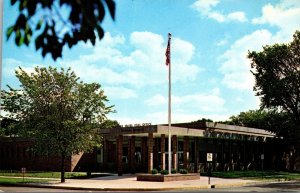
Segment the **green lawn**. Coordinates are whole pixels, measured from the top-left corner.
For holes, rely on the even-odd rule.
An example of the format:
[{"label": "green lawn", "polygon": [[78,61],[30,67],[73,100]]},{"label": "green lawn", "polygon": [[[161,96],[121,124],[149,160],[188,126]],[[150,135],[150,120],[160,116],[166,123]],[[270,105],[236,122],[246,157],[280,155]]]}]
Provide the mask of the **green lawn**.
[{"label": "green lawn", "polygon": [[[229,171],[227,172],[212,172],[212,177],[231,178],[237,178],[263,180],[285,179],[286,180],[300,180],[300,172],[296,173],[287,172],[279,171]],[[6,176],[0,178],[0,183],[4,183],[3,182],[12,184],[17,183],[23,183],[23,178],[9,178],[12,177],[22,177],[22,173],[18,171],[0,171],[0,176]],[[60,179],[60,172],[35,172],[31,171],[25,173],[25,183],[32,182],[39,182],[39,180],[33,179],[26,179],[26,177],[44,178],[55,178]],[[66,172],[65,175],[66,179],[83,179],[87,178],[100,177],[110,175],[108,174],[104,174],[92,173],[89,177],[86,172]],[[201,176],[207,176],[207,173],[201,173]],[[44,179],[44,181],[48,181],[46,180]],[[43,181],[43,179],[40,180]]]},{"label": "green lawn", "polygon": [[[30,171],[25,173],[25,177],[29,177],[46,178],[60,178],[60,172],[38,172]],[[8,176],[21,177],[24,175],[21,172],[17,171],[0,171],[0,176]],[[65,175],[66,178],[75,178],[81,176],[86,176],[87,174],[83,172],[66,172]]]},{"label": "green lawn", "polygon": [[23,178],[16,178],[4,177],[0,177],[0,186],[1,184],[4,185],[2,184],[11,185],[19,184],[28,183],[44,183],[49,181],[45,179],[26,179],[25,177],[23,181]]},{"label": "green lawn", "polygon": [[[66,172],[65,174],[65,178],[68,179],[81,179],[97,177],[108,176],[108,174],[104,174],[92,173],[91,174],[89,177],[86,172]],[[60,172],[41,172],[29,171],[25,173],[25,177],[29,177],[44,178],[58,178],[58,180],[61,176]],[[0,176],[5,176],[18,177],[22,177],[23,175],[21,172],[17,171],[0,171]]]},{"label": "green lawn", "polygon": [[[279,171],[229,171],[227,172],[212,172],[212,176],[214,177],[229,178],[236,178],[255,179],[276,179],[295,180],[300,180],[300,173],[295,173]],[[201,173],[201,175],[206,176],[207,176],[207,173]]]}]

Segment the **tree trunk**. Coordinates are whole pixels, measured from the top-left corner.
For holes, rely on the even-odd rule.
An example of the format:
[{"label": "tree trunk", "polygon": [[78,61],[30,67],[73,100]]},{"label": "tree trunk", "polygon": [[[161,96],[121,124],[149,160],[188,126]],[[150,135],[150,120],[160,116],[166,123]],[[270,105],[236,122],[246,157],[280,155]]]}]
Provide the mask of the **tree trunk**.
[{"label": "tree trunk", "polygon": [[65,153],[61,153],[61,183],[64,183],[65,181]]}]

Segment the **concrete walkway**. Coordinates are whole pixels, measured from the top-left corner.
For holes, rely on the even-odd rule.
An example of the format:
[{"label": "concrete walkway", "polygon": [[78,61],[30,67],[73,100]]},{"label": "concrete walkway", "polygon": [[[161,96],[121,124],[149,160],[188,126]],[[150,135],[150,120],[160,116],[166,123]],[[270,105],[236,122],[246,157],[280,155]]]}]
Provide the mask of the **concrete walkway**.
[{"label": "concrete walkway", "polygon": [[210,178],[210,185],[208,185],[208,177],[202,175],[199,180],[174,181],[170,182],[154,182],[136,181],[136,175],[125,175],[121,176],[113,175],[111,176],[101,177],[89,179],[66,179],[66,183],[60,183],[57,181],[53,181],[49,183],[41,184],[34,184],[34,186],[45,187],[72,189],[85,190],[96,190],[119,191],[144,191],[167,190],[189,190],[196,189],[219,188],[238,186],[242,186],[247,185],[259,183],[258,181],[250,180],[234,179],[230,179],[216,178],[214,177]]}]

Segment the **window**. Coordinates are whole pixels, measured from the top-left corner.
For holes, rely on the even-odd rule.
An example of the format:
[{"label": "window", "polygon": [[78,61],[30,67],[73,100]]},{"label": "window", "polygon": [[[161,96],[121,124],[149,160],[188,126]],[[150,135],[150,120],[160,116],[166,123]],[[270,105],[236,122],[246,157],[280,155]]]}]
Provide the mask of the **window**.
[{"label": "window", "polygon": [[141,147],[135,147],[135,162],[137,163],[141,163]]}]

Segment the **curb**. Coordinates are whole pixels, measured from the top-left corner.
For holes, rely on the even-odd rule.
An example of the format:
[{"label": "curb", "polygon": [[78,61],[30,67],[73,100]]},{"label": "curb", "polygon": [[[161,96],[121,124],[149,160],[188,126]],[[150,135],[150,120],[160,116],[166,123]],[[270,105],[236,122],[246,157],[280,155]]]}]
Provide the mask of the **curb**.
[{"label": "curb", "polygon": [[182,190],[188,190],[207,189],[217,188],[230,187],[236,187],[245,185],[248,183],[235,183],[233,184],[225,184],[227,185],[221,184],[214,184],[197,186],[185,187],[179,187],[155,188],[92,188],[80,187],[60,186],[45,185],[39,184],[13,184],[15,185],[10,184],[4,185],[6,184],[2,184],[0,185],[9,186],[28,187],[39,188],[59,189],[74,190],[81,190],[100,191],[163,191]]},{"label": "curb", "polygon": [[279,179],[277,180],[263,181],[243,182],[227,184],[215,184],[205,185],[186,187],[177,187],[157,188],[93,188],[81,187],[61,186],[37,184],[0,184],[3,186],[7,186],[14,187],[12,186],[23,187],[44,188],[53,189],[77,190],[101,191],[162,191],[183,190],[190,190],[205,189],[224,188],[235,187],[239,187],[249,185],[264,184],[273,183],[277,183],[289,181],[293,181],[294,180],[289,180]]},{"label": "curb", "polygon": [[215,188],[225,188],[232,187],[247,186],[263,184],[278,183],[284,182],[288,182],[299,181],[297,180],[282,179],[278,179],[276,180],[270,180],[260,181],[246,182],[242,182],[230,184],[217,184],[216,183]]},{"label": "curb", "polygon": [[182,188],[183,187],[173,188],[131,188],[91,188],[79,187],[61,186],[42,185],[28,184],[13,184],[15,185],[9,184],[1,184],[2,186],[19,187],[24,187],[43,188],[56,189],[75,190],[81,190],[100,191],[159,191],[178,190],[190,190],[203,189],[207,189],[211,188],[207,185],[208,186],[203,185],[203,186],[190,187],[186,187]]}]

